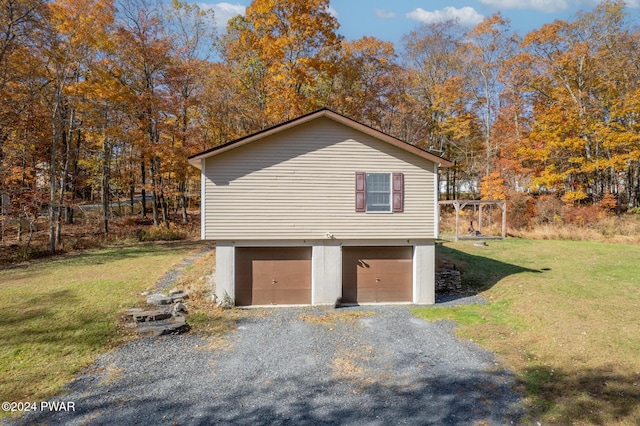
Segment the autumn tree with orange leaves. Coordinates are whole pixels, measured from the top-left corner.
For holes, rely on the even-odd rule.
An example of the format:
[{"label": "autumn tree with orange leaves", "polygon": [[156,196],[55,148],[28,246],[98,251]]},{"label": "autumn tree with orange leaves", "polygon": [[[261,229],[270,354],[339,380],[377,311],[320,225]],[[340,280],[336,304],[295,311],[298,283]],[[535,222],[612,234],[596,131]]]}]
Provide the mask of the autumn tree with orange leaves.
[{"label": "autumn tree with orange leaves", "polygon": [[158,226],[189,219],[189,205],[195,205],[199,175],[186,165],[188,156],[325,106],[454,162],[455,166],[442,172],[444,198],[505,198],[522,191],[557,198],[568,204],[599,203],[619,211],[640,206],[640,33],[623,1],[608,0],[565,21],[559,20],[521,36],[511,32],[508,21],[497,13],[470,29],[453,22],[423,25],[407,32],[400,47],[372,37],[344,41],[328,0],[254,0],[244,14],[231,18],[224,33],[217,34],[213,12],[204,5],[150,0],[4,0],[0,6],[0,189],[3,201],[0,221],[15,224],[15,241],[27,245],[37,226],[48,229],[49,252],[61,248],[62,227],[75,221],[87,204],[101,206],[99,218],[87,216],[101,233],[108,234],[115,214],[136,214]]},{"label": "autumn tree with orange leaves", "polygon": [[627,188],[630,205],[638,205],[638,134],[636,105],[639,77],[636,50],[638,46],[638,31],[629,32],[622,2],[604,2],[592,12],[580,14],[575,22],[557,21],[527,35],[523,43],[522,63],[529,69],[528,88],[532,95],[533,119],[529,146],[522,146],[519,153],[522,161],[530,164],[535,171],[533,183],[541,188],[560,191],[565,201],[602,200],[608,193],[620,193],[622,185]]},{"label": "autumn tree with orange leaves", "polygon": [[327,94],[317,90],[321,87],[318,83],[332,73],[340,46],[341,37],[335,33],[339,26],[337,19],[329,13],[329,0],[255,0],[247,9],[245,17],[235,18],[231,25],[230,36],[224,39],[225,45],[223,49],[226,59],[237,67],[237,72],[244,74],[239,77],[246,89],[257,87],[256,100],[257,106],[271,124],[290,119],[322,106]]},{"label": "autumn tree with orange leaves", "polygon": [[398,94],[399,88],[396,81],[402,77],[402,72],[395,60],[395,53],[392,43],[382,41],[372,37],[364,37],[353,42],[343,41],[340,56],[336,58],[335,71],[328,83],[331,86],[325,89],[330,95],[327,100],[327,105],[363,123],[379,128],[385,128],[386,112]]}]

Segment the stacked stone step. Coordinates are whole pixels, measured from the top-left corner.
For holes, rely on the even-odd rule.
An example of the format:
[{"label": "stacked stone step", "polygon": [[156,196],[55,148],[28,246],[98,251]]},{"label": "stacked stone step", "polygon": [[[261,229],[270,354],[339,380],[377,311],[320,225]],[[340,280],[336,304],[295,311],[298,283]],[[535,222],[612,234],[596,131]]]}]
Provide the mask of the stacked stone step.
[{"label": "stacked stone step", "polygon": [[184,291],[170,291],[167,295],[158,293],[152,294],[147,296],[147,304],[151,307],[147,308],[134,308],[127,310],[126,315],[127,327],[135,327],[137,332],[142,335],[151,336],[157,336],[169,334],[178,334],[183,333],[189,330],[189,326],[186,322],[186,318],[187,310],[183,302],[188,296]]}]

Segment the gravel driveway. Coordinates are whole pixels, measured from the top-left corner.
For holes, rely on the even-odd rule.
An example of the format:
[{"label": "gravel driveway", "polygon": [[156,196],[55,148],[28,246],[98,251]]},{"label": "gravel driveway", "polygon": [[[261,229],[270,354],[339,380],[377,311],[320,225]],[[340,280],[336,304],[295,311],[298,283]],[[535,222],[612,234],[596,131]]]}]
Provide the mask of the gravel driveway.
[{"label": "gravel driveway", "polygon": [[522,415],[520,396],[512,390],[513,376],[498,368],[491,354],[474,345],[460,341],[454,336],[452,324],[447,322],[430,323],[410,315],[410,306],[368,306],[338,309],[315,307],[253,310],[238,324],[238,330],[211,348],[208,340],[188,335],[137,340],[112,353],[101,356],[93,366],[68,386],[68,393],[56,400],[74,402],[76,412],[32,413],[19,419],[23,423],[114,425],[287,424],[303,425],[322,424],[501,425],[519,422]]}]

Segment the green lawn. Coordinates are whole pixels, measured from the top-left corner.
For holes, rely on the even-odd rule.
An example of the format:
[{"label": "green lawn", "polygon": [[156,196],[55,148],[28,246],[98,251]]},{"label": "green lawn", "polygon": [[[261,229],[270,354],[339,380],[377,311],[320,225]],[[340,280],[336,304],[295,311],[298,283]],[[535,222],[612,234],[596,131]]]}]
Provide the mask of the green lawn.
[{"label": "green lawn", "polygon": [[[463,272],[463,284],[477,290],[490,301],[487,305],[452,308],[419,308],[415,313],[431,320],[450,318],[460,322],[459,333],[495,352],[506,366],[516,371],[524,391],[528,393],[532,417],[544,424],[640,424],[640,246],[631,246],[565,241],[538,241],[510,239],[490,242],[487,247],[475,247],[470,242],[448,243],[438,247],[438,255],[448,259]],[[190,244],[176,243],[100,250],[40,261],[0,271],[0,401],[40,401],[58,392],[78,370],[92,363],[95,357],[131,338],[116,327],[116,315],[141,302],[140,292],[152,286],[160,276],[196,247]],[[190,282],[210,269],[210,259],[203,258],[199,266],[197,261]]]},{"label": "green lawn", "polygon": [[462,271],[463,283],[471,289],[475,288],[491,302],[486,305],[451,308],[420,308],[415,310],[416,315],[432,320],[447,318],[459,322],[458,333],[495,352],[506,366],[517,371],[523,390],[527,391],[532,417],[546,424],[640,424],[640,246],[581,242],[508,239],[504,241],[491,241],[487,247],[477,247],[469,242],[446,243],[438,248],[438,254],[452,262]]},{"label": "green lawn", "polygon": [[139,293],[154,285],[157,279],[191,251],[199,247],[191,243],[151,244],[146,245],[98,250],[44,260],[0,270],[0,401],[40,401],[58,392],[79,369],[92,363],[96,357],[132,337],[117,327],[117,314],[144,301]]}]

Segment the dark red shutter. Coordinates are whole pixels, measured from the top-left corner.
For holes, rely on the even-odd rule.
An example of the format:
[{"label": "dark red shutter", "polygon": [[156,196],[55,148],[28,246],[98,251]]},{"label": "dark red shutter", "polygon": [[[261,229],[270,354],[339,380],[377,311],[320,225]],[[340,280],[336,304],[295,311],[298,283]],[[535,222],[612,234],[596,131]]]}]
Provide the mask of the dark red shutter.
[{"label": "dark red shutter", "polygon": [[356,172],[355,187],[355,212],[366,212],[366,176],[364,172]]},{"label": "dark red shutter", "polygon": [[404,180],[403,173],[392,173],[392,198],[393,202],[392,211],[395,213],[399,212],[403,212],[404,206]]}]

